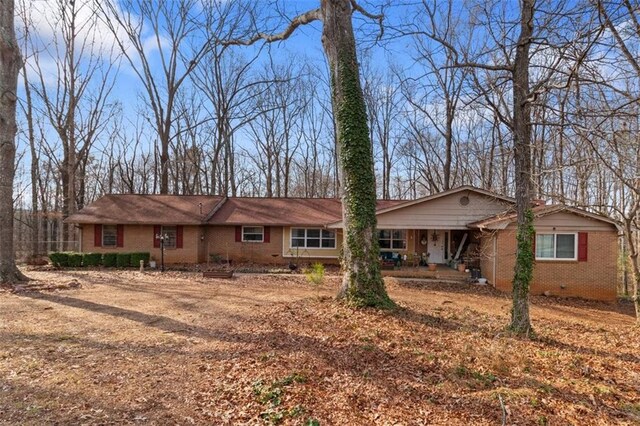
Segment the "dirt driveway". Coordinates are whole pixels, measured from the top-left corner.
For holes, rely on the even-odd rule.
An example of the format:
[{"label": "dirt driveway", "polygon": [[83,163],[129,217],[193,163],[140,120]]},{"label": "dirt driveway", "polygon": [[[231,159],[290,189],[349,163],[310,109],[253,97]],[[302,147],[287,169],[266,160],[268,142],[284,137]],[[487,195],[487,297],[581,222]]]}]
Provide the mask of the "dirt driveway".
[{"label": "dirt driveway", "polygon": [[340,278],[331,276],[321,287],[308,284],[303,276],[244,275],[232,280],[205,279],[195,273],[180,272],[86,271],[28,271],[35,280],[30,286],[66,288],[0,294],[0,424],[120,424],[124,423],[163,424],[497,424],[506,415],[510,424],[614,424],[633,424],[640,421],[640,343],[634,333],[630,307],[553,299],[535,299],[532,314],[538,338],[532,341],[511,337],[504,332],[511,300],[489,288],[460,285],[389,281],[390,294],[403,308],[393,313],[349,309],[332,301]]}]

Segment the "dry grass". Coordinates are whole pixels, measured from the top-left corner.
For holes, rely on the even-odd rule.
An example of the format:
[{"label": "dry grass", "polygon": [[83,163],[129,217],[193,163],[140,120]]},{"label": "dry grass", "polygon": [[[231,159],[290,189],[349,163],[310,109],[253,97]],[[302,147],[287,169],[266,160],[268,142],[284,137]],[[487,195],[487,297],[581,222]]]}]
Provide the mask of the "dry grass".
[{"label": "dry grass", "polygon": [[404,308],[393,313],[349,309],[331,300],[339,281],[335,276],[319,287],[308,284],[303,276],[243,276],[230,280],[204,279],[194,273],[88,272],[27,271],[36,280],[18,293],[0,292],[0,424],[118,424],[127,423],[158,424],[328,424],[501,424],[503,399],[508,424],[638,424],[640,420],[640,345],[630,306],[535,298],[532,313],[538,337],[530,342],[504,333],[510,306],[510,299],[490,289],[464,285],[389,281],[390,294]]}]

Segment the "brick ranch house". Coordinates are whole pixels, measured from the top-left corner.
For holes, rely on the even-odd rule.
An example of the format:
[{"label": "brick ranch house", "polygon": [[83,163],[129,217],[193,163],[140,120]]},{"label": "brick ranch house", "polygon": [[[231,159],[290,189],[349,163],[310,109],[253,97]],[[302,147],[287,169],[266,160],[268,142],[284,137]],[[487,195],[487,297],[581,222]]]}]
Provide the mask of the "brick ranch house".
[{"label": "brick ranch house", "polygon": [[[341,202],[337,199],[273,198],[155,195],[107,195],[66,219],[80,229],[80,250],[86,252],[118,252],[149,251],[154,259],[160,259],[160,235],[166,235],[165,258],[166,263],[205,263],[212,258],[270,264],[285,264],[293,261],[338,263],[342,242]],[[479,268],[490,284],[503,291],[509,291],[515,262],[516,229],[513,199],[470,186],[465,186],[410,201],[389,200],[378,202],[377,217],[380,248],[383,254],[412,258],[423,258],[428,253],[430,263],[449,265],[460,259]],[[534,214],[536,264],[531,290],[533,294],[547,294],[613,301],[616,297],[618,231],[614,221],[579,209],[562,205],[538,205],[533,208]]]}]

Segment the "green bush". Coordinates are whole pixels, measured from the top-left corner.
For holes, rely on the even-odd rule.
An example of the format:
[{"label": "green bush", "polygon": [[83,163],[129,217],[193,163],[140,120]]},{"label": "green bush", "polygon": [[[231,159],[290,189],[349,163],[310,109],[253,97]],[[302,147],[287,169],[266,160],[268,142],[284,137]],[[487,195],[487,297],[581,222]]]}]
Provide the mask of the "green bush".
[{"label": "green bush", "polygon": [[117,253],[116,258],[116,266],[119,268],[123,268],[131,266],[131,253]]},{"label": "green bush", "polygon": [[100,253],[84,253],[82,259],[83,266],[99,266],[102,262],[102,254]]},{"label": "green bush", "polygon": [[305,274],[309,282],[313,284],[319,285],[323,283],[325,274],[325,266],[321,263],[314,263],[313,265],[305,270]]},{"label": "green bush", "polygon": [[149,266],[150,254],[149,252],[134,252],[136,253],[131,253],[131,257],[130,262],[132,267],[138,267],[140,263],[140,259],[144,261],[144,265]]},{"label": "green bush", "polygon": [[68,267],[69,265],[69,253],[63,252],[52,252],[54,253],[50,253],[49,258],[54,266],[57,267]]},{"label": "green bush", "polygon": [[82,265],[82,261],[83,257],[81,253],[69,253],[68,258],[68,265],[71,267],[81,267]]},{"label": "green bush", "polygon": [[103,265],[106,267],[115,267],[117,263],[117,253],[105,253],[103,256]]}]

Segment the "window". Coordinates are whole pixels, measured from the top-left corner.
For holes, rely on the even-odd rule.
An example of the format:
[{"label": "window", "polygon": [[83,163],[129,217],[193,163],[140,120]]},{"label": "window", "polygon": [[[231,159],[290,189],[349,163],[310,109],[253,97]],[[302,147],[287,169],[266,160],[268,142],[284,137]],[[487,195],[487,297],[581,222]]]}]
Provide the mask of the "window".
[{"label": "window", "polygon": [[117,225],[102,225],[102,247],[117,247]]},{"label": "window", "polygon": [[535,251],[536,259],[559,259],[576,260],[577,247],[577,241],[576,234],[572,233],[568,234],[552,233],[554,234],[543,234],[537,233],[536,238]]},{"label": "window", "polygon": [[398,249],[402,250],[406,249],[407,245],[407,235],[406,230],[388,230],[382,229],[378,231],[378,235],[379,245],[381,249]]},{"label": "window", "polygon": [[331,230],[310,228],[291,228],[291,247],[296,248],[325,248],[332,249],[336,248],[336,240],[335,231]]},{"label": "window", "polygon": [[242,226],[242,242],[264,242],[264,228],[261,226]]},{"label": "window", "polygon": [[177,238],[177,226],[162,226],[162,235],[166,237],[164,241],[164,248],[171,249],[175,249],[177,245],[176,246]]}]

